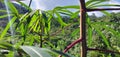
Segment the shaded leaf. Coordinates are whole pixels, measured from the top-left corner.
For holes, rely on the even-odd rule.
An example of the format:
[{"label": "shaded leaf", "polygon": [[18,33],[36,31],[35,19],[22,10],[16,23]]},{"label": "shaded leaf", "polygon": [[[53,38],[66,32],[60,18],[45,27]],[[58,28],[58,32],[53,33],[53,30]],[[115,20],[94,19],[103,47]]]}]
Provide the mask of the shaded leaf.
[{"label": "shaded leaf", "polygon": [[21,46],[22,49],[28,54],[32,57],[51,57],[51,55],[50,55],[45,51],[41,48],[37,47],[27,46]]}]

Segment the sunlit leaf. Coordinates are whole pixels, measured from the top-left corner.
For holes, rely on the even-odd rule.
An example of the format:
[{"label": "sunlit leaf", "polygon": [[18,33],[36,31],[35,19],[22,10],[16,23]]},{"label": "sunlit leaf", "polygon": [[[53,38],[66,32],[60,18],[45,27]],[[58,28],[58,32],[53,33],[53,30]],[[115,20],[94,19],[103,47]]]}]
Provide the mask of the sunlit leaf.
[{"label": "sunlit leaf", "polygon": [[13,4],[9,1],[8,0],[7,4],[10,9],[11,12],[18,16],[19,15],[18,11]]},{"label": "sunlit leaf", "polygon": [[1,38],[0,36],[1,40],[6,34],[10,27],[15,21],[17,17],[13,17],[9,22],[6,27],[3,31],[1,35],[0,34]]},{"label": "sunlit leaf", "polygon": [[64,22],[63,22],[62,18],[59,13],[55,12],[55,13],[57,17],[57,19],[56,19],[62,26],[66,26],[67,24]]}]

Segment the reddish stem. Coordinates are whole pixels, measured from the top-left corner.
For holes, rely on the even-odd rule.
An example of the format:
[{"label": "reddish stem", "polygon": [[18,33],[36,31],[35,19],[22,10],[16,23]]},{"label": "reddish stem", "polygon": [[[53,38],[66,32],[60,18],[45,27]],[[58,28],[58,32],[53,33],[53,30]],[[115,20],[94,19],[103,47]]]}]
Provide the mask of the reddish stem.
[{"label": "reddish stem", "polygon": [[87,9],[87,12],[95,11],[99,11],[110,10],[120,10],[120,8],[99,8],[95,9]]},{"label": "reddish stem", "polygon": [[65,54],[70,48],[71,48],[78,43],[82,41],[82,38],[80,38],[76,40],[69,45],[67,47],[64,51]]},{"label": "reddish stem", "polygon": [[[71,48],[78,43],[82,41],[82,38],[80,38],[76,40],[69,45],[67,47],[63,52],[65,53]],[[61,57],[62,57],[62,55],[58,56]]]},{"label": "reddish stem", "polygon": [[110,50],[102,49],[92,48],[88,48],[89,51],[100,51],[110,53],[115,53],[120,54],[120,52],[118,52]]}]

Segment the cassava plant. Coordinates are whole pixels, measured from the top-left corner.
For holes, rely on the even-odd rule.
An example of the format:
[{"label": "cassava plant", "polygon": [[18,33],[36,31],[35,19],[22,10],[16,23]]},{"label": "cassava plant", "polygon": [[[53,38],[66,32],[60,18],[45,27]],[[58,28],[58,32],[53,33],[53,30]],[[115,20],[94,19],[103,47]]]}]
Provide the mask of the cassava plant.
[{"label": "cassava plant", "polygon": [[[65,6],[61,7],[61,6],[56,7],[52,10],[45,11],[37,9],[38,10],[32,10],[30,7],[32,0],[28,6],[23,3],[19,1],[16,1],[28,10],[29,11],[24,14],[20,14],[11,2],[8,2],[9,6],[9,10],[10,9],[12,13],[10,14],[14,17],[11,20],[6,27],[2,32],[0,36],[1,37],[0,40],[2,41],[6,38],[7,40],[3,42],[8,43],[6,44],[0,44],[1,46],[1,48],[6,49],[11,52],[5,56],[9,56],[9,55],[13,56],[14,52],[19,54],[16,55],[19,56],[27,56],[20,48],[20,47],[28,54],[32,57],[42,57],[40,56],[47,57],[51,57],[51,55],[49,55],[49,53],[53,55],[54,56],[58,56],[59,54],[68,57],[72,57],[72,55],[70,54],[65,54],[68,50],[78,43],[82,42],[81,43],[80,47],[82,47],[80,51],[81,51],[80,55],[77,55],[83,57],[87,57],[87,52],[90,51],[95,51],[104,52],[112,54],[113,53],[118,53],[119,55],[119,52],[112,51],[112,49],[110,45],[110,43],[104,33],[102,32],[107,30],[112,33],[116,33],[113,35],[119,37],[119,32],[117,32],[113,29],[107,29],[110,27],[106,26],[109,22],[92,22],[87,13],[87,12],[96,11],[100,11],[105,14],[111,16],[108,12],[104,11],[105,10],[120,10],[120,8],[100,8],[98,7],[113,6],[120,6],[120,5],[112,4],[101,4],[110,0],[99,0],[101,1],[95,0],[88,0],[86,3],[85,0],[80,0],[80,6],[78,5]],[[106,49],[96,48],[90,48],[93,47],[92,44],[94,40],[92,40],[94,32],[93,34],[94,31],[103,43],[105,45]],[[16,40],[16,43],[14,44],[10,44],[11,40],[9,40],[10,36],[8,36],[9,34],[8,30],[9,32],[10,25],[9,23],[10,23],[14,24],[15,32],[16,33],[12,39]],[[68,45],[68,42],[65,40],[70,38],[69,37],[74,38],[75,41],[70,41]],[[64,21],[63,17],[64,15],[67,16],[69,16],[69,20],[68,21]],[[63,41],[64,37],[61,36],[65,35],[70,36]],[[2,15],[4,16],[0,16],[0,18],[3,18],[8,16],[6,15]],[[14,48],[12,49],[17,50],[17,52],[13,51],[9,47]],[[61,50],[65,49],[64,52],[65,53],[56,50]],[[64,33],[68,31],[66,30],[70,30],[74,32],[72,32]],[[75,9],[76,10],[75,12],[71,11],[71,9]],[[75,38],[78,37],[78,39],[76,41]],[[79,18],[79,12],[80,14],[80,21]],[[36,47],[30,47],[32,46],[38,46]],[[47,49],[42,49],[44,48],[49,48]],[[80,24],[80,29],[79,26],[79,22]],[[103,25],[101,28],[100,25]],[[23,46],[23,45],[27,45],[28,46]],[[77,34],[80,34],[80,38],[79,35]],[[66,46],[67,46],[66,49],[65,46]],[[15,21],[17,20],[18,22]],[[105,30],[102,29],[104,28]],[[56,49],[54,50],[51,49]],[[78,32],[80,31],[80,33]],[[77,28],[74,28],[75,27]],[[49,50],[50,49],[52,50]],[[109,50],[106,50],[107,49]]]}]

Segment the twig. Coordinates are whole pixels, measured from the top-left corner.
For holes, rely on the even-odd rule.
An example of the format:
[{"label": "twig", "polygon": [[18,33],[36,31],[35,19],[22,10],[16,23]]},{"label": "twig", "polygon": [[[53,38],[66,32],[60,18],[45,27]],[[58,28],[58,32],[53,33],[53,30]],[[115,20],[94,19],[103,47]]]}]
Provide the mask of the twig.
[{"label": "twig", "polygon": [[67,47],[64,51],[65,54],[70,48],[71,48],[78,43],[82,41],[82,38],[80,38],[76,40],[69,45]]},{"label": "twig", "polygon": [[29,4],[29,8],[31,6],[32,0],[30,0]]},{"label": "twig", "polygon": [[[69,45],[67,47],[63,52],[66,53],[67,51],[78,43],[82,41],[82,38],[80,38],[76,40]],[[62,57],[62,55],[61,55],[57,57]]]},{"label": "twig", "polygon": [[89,48],[86,50],[93,51],[100,51],[110,53],[115,53],[120,54],[120,52],[118,52],[110,50],[102,49],[93,48]]},{"label": "twig", "polygon": [[99,11],[110,10],[120,10],[120,8],[99,8],[95,9],[87,9],[87,12],[95,11]]}]

